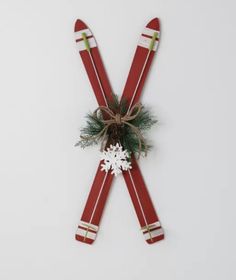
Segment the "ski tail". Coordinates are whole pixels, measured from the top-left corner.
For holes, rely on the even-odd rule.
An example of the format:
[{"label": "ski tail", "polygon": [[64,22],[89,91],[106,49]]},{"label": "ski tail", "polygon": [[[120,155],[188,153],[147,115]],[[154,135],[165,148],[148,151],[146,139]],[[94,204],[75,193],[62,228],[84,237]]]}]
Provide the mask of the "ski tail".
[{"label": "ski tail", "polygon": [[127,172],[123,172],[123,174],[128,190],[138,218],[140,224],[141,230],[144,235],[145,240],[150,244],[154,243],[164,238],[164,232],[162,228],[151,199],[145,183],[140,170],[137,163],[135,159],[132,159],[132,169]]},{"label": "ski tail", "polygon": [[96,238],[99,227],[100,222],[102,215],[112,182],[113,176],[110,172],[106,173],[101,171],[101,166],[99,165],[98,169],[87,200],[78,228],[76,234],[76,240],[89,244],[93,243]]}]

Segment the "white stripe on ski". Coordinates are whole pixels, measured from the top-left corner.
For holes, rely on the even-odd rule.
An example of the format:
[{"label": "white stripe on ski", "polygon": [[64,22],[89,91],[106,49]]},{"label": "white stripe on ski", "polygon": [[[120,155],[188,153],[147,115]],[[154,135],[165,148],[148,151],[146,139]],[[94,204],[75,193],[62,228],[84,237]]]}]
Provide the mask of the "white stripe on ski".
[{"label": "white stripe on ski", "polygon": [[[76,42],[76,45],[79,51],[83,51],[86,50],[86,47],[83,40]],[[87,38],[87,39],[89,43],[90,48],[98,47],[97,46],[95,39],[92,37],[91,38]]]},{"label": "white stripe on ski", "polygon": [[[144,48],[149,49],[151,41],[152,41],[152,38],[149,38],[141,35],[141,36],[138,43],[139,46]],[[152,50],[155,51],[157,50],[158,45],[158,41],[155,41],[154,45]]]},{"label": "white stripe on ski", "polygon": [[92,31],[91,33],[90,29],[86,28],[88,29],[82,29],[84,30],[77,31],[73,34],[75,34],[75,40],[79,40],[82,39],[82,33],[85,33],[87,37],[92,36],[93,36]]},{"label": "white stripe on ski", "polygon": [[164,232],[162,228],[148,232],[144,234],[145,240],[150,240],[156,237],[160,236],[164,234]]},{"label": "white stripe on ski", "polygon": [[158,39],[160,35],[160,31],[157,31],[157,30],[146,27],[142,33],[143,34],[147,35],[152,37],[155,31],[156,32],[158,33],[158,37],[157,37]]},{"label": "white stripe on ski", "polygon": [[79,226],[88,228],[94,231],[98,231],[98,226],[87,222],[81,220]]},{"label": "white stripe on ski", "polygon": [[78,228],[76,232],[76,236],[77,235],[84,237],[86,240],[86,238],[94,240],[96,239],[96,233],[90,232],[90,231],[79,228]]},{"label": "white stripe on ski", "polygon": [[151,224],[148,224],[148,225],[141,228],[141,229],[143,233],[149,230],[147,229],[150,229],[151,230],[155,228],[161,227],[161,225],[159,221],[156,222]]}]

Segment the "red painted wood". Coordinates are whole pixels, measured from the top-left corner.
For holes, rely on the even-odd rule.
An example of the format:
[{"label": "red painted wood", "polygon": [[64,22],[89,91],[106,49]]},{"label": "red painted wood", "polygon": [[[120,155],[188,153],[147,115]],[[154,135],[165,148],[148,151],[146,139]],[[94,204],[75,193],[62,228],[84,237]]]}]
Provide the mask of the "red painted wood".
[{"label": "red painted wood", "polygon": [[113,175],[109,172],[106,178],[102,193],[101,193],[99,201],[97,205],[97,208],[92,220],[90,220],[92,215],[93,210],[96,203],[97,198],[101,189],[106,173],[101,171],[100,169],[101,169],[100,163],[98,167],[97,172],[92,185],[84,210],[82,215],[81,220],[91,223],[98,226],[100,221],[104,205],[109,191],[112,181]]},{"label": "red painted wood", "polygon": [[[149,224],[153,223],[159,220],[155,211],[154,207],[143,178],[142,176],[136,160],[133,157],[132,162],[132,168],[130,171],[132,175],[133,178],[135,178],[134,182],[136,186],[136,190],[145,214],[146,214],[146,219],[148,223]],[[129,173],[124,171],[123,174],[125,180],[131,197],[136,211],[138,215],[139,220],[141,227],[145,226],[145,224],[136,196],[134,191]]]},{"label": "red painted wood", "polygon": [[[136,161],[133,157],[132,162],[132,166],[131,173],[134,184],[136,188],[136,192],[134,191],[134,187],[128,172],[123,172],[124,177],[139,221],[142,228],[147,223],[149,224],[158,221],[158,218],[149,195]],[[99,225],[106,201],[111,185],[113,177],[109,172],[104,185],[102,184],[104,178],[107,173],[100,171],[100,162],[97,172],[82,215],[81,220],[91,223],[98,226]],[[136,50],[132,65],[128,77],[122,97],[127,99],[130,102],[141,72],[149,50],[138,46]],[[104,99],[101,92],[89,55],[87,51],[79,51],[87,72],[90,82],[92,86],[99,105],[105,105]],[[112,98],[112,92],[110,84],[102,63],[102,61],[97,47],[91,49],[91,53],[93,57],[105,94],[108,99]],[[154,51],[152,51],[141,80],[134,100],[134,104],[139,100],[144,83],[154,55]],[[156,18],[149,22],[147,26],[148,27],[159,31],[159,20]],[[77,31],[88,28],[82,21],[78,20],[75,26],[75,31]],[[103,185],[103,188],[98,201],[97,206],[91,221],[91,218],[96,201],[102,186]],[[83,242],[91,244],[94,240],[84,240],[84,238],[76,235],[76,239]],[[148,243],[153,243],[164,238],[164,235],[151,239],[153,241],[147,240]],[[140,204],[143,209],[141,212]]]}]

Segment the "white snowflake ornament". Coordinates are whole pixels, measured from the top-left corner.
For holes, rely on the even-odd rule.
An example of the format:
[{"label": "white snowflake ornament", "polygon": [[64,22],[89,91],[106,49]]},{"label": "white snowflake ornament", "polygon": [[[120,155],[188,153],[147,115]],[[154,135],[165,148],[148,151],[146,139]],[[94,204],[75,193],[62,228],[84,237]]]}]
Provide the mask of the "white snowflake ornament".
[{"label": "white snowflake ornament", "polygon": [[131,163],[131,162],[127,160],[130,157],[128,152],[126,151],[128,150],[123,150],[123,148],[118,142],[116,145],[112,145],[102,152],[101,156],[101,160],[105,161],[104,162],[104,163],[100,165],[102,166],[101,170],[107,172],[111,169],[111,174],[113,174],[116,176],[121,173],[122,173],[122,170],[128,171],[127,170],[132,168]]}]

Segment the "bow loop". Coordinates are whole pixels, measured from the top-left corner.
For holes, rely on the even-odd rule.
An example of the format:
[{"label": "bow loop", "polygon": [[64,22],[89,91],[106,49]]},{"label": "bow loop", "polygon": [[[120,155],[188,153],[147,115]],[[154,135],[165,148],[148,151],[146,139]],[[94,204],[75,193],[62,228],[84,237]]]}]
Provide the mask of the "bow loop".
[{"label": "bow loop", "polygon": [[93,136],[80,136],[84,139],[91,140],[99,140],[101,137],[102,139],[101,149],[103,149],[105,141],[107,137],[108,130],[110,126],[115,124],[118,125],[126,125],[130,127],[133,132],[136,136],[139,142],[139,147],[138,158],[139,158],[143,147],[144,147],[145,157],[147,153],[147,147],[146,142],[142,134],[138,128],[129,121],[135,120],[134,119],[138,116],[142,109],[143,108],[141,103],[137,103],[131,107],[130,110],[128,110],[126,114],[122,116],[120,113],[115,113],[109,108],[105,106],[99,106],[93,113],[94,117],[98,118],[98,113],[105,113],[105,118],[103,117],[102,121],[104,125],[104,128],[97,134]]},{"label": "bow loop", "polygon": [[126,121],[130,121],[134,119],[138,116],[142,109],[142,104],[140,103],[136,103],[135,105],[131,107],[129,111],[127,112],[126,117]]}]

